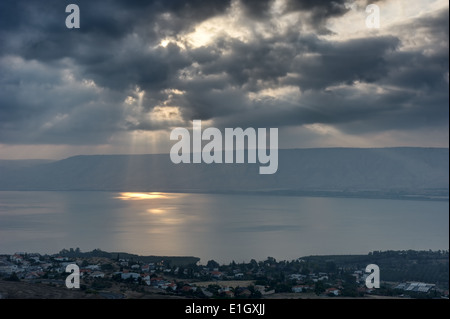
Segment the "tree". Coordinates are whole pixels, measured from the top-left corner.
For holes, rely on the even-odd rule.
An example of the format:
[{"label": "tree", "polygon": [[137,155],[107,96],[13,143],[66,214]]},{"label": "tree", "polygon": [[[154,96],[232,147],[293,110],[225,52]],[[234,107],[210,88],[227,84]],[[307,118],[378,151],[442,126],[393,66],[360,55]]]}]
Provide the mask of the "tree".
[{"label": "tree", "polygon": [[291,288],[293,288],[289,285],[284,283],[276,283],[275,286],[275,292],[280,293],[287,292],[291,292]]},{"label": "tree", "polygon": [[344,296],[355,297],[358,295],[357,286],[358,286],[356,281],[354,277],[350,274],[345,274],[343,279],[344,279],[342,294]]},{"label": "tree", "polygon": [[16,273],[14,272],[10,275],[11,276],[7,278],[4,280],[10,281],[19,282],[20,280]]},{"label": "tree", "polygon": [[306,266],[304,266],[301,271],[301,274],[306,276],[310,274],[310,269]]},{"label": "tree", "polygon": [[337,268],[336,264],[332,261],[327,261],[326,264],[326,271],[329,273],[335,273],[337,269]]},{"label": "tree", "polygon": [[112,271],[114,268],[112,264],[108,263],[106,264],[102,264],[101,266],[101,270],[104,271]]},{"label": "tree", "polygon": [[207,267],[211,269],[218,268],[219,268],[220,264],[213,260],[209,260],[207,263]]},{"label": "tree", "polygon": [[249,297],[254,298],[261,298],[262,296],[261,292],[258,290],[256,290],[254,285],[251,285],[247,287],[250,292],[251,292],[251,296]]},{"label": "tree", "polygon": [[325,290],[324,283],[321,281],[317,281],[315,284],[314,291],[317,294],[315,295],[319,295],[322,294]]}]

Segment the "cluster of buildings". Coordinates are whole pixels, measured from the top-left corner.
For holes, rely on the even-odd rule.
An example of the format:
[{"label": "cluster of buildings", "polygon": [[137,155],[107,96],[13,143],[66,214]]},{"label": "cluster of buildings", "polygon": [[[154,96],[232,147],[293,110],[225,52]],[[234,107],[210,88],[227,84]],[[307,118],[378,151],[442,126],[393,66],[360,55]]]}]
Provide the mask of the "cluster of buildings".
[{"label": "cluster of buildings", "polygon": [[16,253],[12,255],[6,255],[0,256],[0,276],[4,277],[13,275],[14,274],[19,278],[29,280],[40,278],[44,276],[46,272],[50,269],[54,269],[55,265],[51,260],[47,259],[42,259],[41,255],[37,254]]},{"label": "cluster of buildings", "polygon": [[[415,292],[429,293],[431,290],[435,288],[435,284],[430,284],[418,282],[409,282],[405,283],[401,283],[395,287],[395,289],[399,289],[408,292],[408,291]],[[448,296],[448,291],[447,294]]]},{"label": "cluster of buildings", "polygon": [[[71,264],[78,264],[80,271],[81,282],[88,288],[94,287],[93,283],[109,282],[110,286],[115,283],[126,283],[133,287],[146,287],[166,293],[171,293],[210,298],[217,297],[240,298],[254,298],[281,292],[286,293],[313,293],[331,297],[345,295],[345,279],[338,274],[342,269],[331,272],[311,271],[304,271],[302,260],[290,263],[283,262],[277,263],[274,259],[259,263],[253,261],[247,264],[238,264],[206,266],[199,265],[171,266],[163,260],[155,263],[124,259],[114,259],[72,258],[64,256],[20,253],[9,255],[0,255],[0,280],[18,280],[30,282],[47,283],[64,286],[67,275],[66,267]],[[378,292],[373,289],[365,288],[365,281],[368,275],[364,270],[353,270],[347,274],[355,286],[356,292],[359,296]],[[435,289],[435,285],[417,282],[398,283],[392,288],[400,291],[429,293]]]}]

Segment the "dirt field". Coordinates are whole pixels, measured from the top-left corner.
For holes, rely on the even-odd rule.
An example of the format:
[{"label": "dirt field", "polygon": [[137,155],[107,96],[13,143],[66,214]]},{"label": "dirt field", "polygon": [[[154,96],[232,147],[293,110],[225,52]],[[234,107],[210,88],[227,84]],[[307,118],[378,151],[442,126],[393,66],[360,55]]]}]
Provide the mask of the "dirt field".
[{"label": "dirt field", "polygon": [[217,285],[221,286],[232,287],[234,288],[239,286],[240,287],[246,287],[254,284],[254,281],[208,281],[206,282],[194,282],[195,285],[201,287],[208,287],[208,285]]},{"label": "dirt field", "polygon": [[83,292],[60,287],[53,287],[48,285],[42,284],[33,284],[22,282],[16,282],[0,281],[0,294],[2,299],[94,299],[101,298],[97,295],[91,294],[87,294]]}]

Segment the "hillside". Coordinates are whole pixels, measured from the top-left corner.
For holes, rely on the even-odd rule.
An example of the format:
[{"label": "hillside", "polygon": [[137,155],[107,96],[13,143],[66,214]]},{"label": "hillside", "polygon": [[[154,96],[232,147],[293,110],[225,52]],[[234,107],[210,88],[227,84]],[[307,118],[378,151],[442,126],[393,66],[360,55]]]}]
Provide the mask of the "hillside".
[{"label": "hillside", "polygon": [[168,155],[111,155],[77,156],[58,161],[47,163],[38,162],[33,165],[0,165],[0,190],[65,190],[114,191],[160,191],[183,192],[261,192],[273,194],[355,196],[397,197],[412,196],[440,198],[448,198],[449,178],[449,150],[442,148],[381,148],[377,149],[326,148],[322,149],[303,149],[279,150],[278,173],[271,175],[258,175],[259,164],[173,164]]}]

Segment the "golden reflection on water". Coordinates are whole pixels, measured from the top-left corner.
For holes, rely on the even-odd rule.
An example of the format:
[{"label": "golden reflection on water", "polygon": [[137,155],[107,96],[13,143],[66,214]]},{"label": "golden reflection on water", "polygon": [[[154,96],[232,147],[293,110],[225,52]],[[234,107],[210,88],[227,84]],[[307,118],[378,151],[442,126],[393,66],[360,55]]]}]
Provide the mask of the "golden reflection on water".
[{"label": "golden reflection on water", "polygon": [[[119,194],[114,198],[126,201],[137,201],[135,204],[142,208],[142,212],[139,214],[140,222],[143,225],[150,223],[154,226],[157,225],[157,228],[152,227],[149,231],[153,233],[158,233],[157,229],[161,230],[166,226],[173,226],[182,224],[187,221],[188,218],[179,214],[179,213],[173,206],[169,204],[171,199],[177,199],[186,195],[187,194],[174,193],[152,192],[147,193],[141,192],[124,192]],[[169,200],[169,202],[154,201],[152,200],[163,199]]]},{"label": "golden reflection on water", "polygon": [[120,196],[116,197],[117,199],[126,200],[138,200],[157,199],[164,199],[178,197],[181,195],[179,194],[173,194],[157,192],[144,193],[130,192],[123,192],[125,193],[120,193]]},{"label": "golden reflection on water", "polygon": [[167,212],[167,210],[159,208],[154,208],[150,209],[147,209],[147,213],[148,212],[152,214],[158,215],[163,214]]}]

